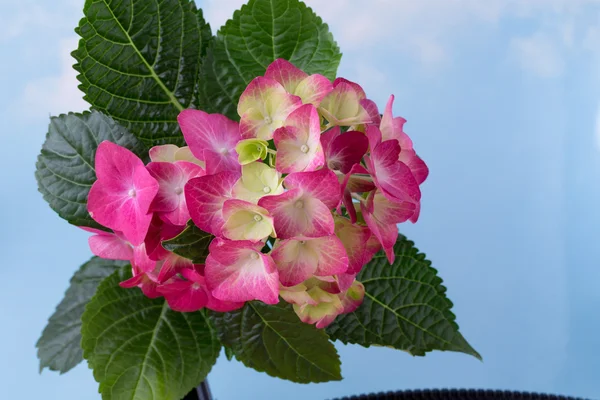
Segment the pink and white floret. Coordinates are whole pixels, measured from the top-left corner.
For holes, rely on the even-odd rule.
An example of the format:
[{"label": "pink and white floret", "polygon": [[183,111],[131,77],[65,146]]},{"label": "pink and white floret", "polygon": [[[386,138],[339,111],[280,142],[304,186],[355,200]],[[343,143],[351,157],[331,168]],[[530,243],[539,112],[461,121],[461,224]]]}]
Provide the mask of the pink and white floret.
[{"label": "pink and white floret", "polygon": [[[397,223],[417,220],[420,212],[420,185],[428,175],[427,166],[414,151],[412,141],[403,130],[404,118],[392,116],[393,96],[388,100],[383,116],[358,84],[339,77],[333,82],[319,74],[308,75],[287,61],[278,59],[269,66],[264,76],[254,78],[241,95],[238,106],[239,123],[221,115],[188,108],[179,114],[178,121],[188,147],[165,145],[153,147],[149,153],[151,161],[146,165],[129,150],[109,142],[99,144],[95,160],[97,179],[89,192],[88,209],[93,219],[108,230],[84,228],[94,234],[89,240],[92,252],[101,258],[127,260],[131,263],[133,276],[120,284],[124,287],[138,287],[149,297],[164,297],[174,311],[191,312],[205,308],[224,313],[240,308],[248,301],[261,301],[267,304],[290,303],[301,320],[321,328],[331,323],[338,314],[353,312],[363,301],[365,287],[354,278],[381,248],[390,262],[394,262],[393,246],[398,236]],[[203,265],[164,249],[162,242],[174,238],[185,230],[190,220],[200,229],[214,236]]]}]

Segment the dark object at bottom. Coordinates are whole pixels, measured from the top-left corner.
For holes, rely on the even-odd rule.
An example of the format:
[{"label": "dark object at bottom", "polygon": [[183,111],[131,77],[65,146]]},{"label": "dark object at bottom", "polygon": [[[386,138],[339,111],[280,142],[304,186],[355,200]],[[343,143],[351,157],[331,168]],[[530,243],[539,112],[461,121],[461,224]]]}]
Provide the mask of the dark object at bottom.
[{"label": "dark object at bottom", "polygon": [[412,390],[392,392],[385,392],[357,395],[335,399],[332,400],[432,400],[583,400],[578,398],[556,395],[512,391],[488,390],[458,389],[435,389],[433,390]]},{"label": "dark object at bottom", "polygon": [[213,400],[207,380],[204,380],[201,384],[186,395],[182,400]]}]

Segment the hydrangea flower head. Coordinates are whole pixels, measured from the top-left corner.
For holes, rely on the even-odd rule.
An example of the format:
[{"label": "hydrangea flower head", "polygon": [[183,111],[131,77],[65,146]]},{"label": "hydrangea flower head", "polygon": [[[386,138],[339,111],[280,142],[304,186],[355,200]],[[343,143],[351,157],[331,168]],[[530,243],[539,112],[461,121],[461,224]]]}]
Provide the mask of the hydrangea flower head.
[{"label": "hydrangea flower head", "polygon": [[[300,320],[323,329],[340,314],[352,312],[362,303],[366,288],[355,278],[381,248],[390,262],[394,262],[393,246],[398,236],[398,223],[417,220],[420,211],[421,185],[428,175],[427,166],[415,152],[412,141],[404,131],[405,120],[392,114],[394,96],[390,97],[382,116],[359,84],[340,77],[333,82],[319,74],[309,75],[286,60],[278,59],[268,66],[264,75],[254,78],[240,96],[238,105],[239,123],[219,114],[189,109],[181,112],[178,119],[187,146],[182,148],[169,144],[153,147],[149,153],[151,161],[147,166],[131,152],[107,141],[99,146],[96,157],[97,180],[90,191],[88,207],[94,219],[108,230],[91,230],[90,247],[99,257],[130,260],[133,277],[121,283],[123,287],[138,287],[149,297],[164,297],[173,311],[192,312],[204,308],[222,312],[238,309],[248,301],[276,304],[282,299],[292,305]],[[185,233],[192,225],[212,236],[205,261],[201,265],[167,250],[161,243]]]}]

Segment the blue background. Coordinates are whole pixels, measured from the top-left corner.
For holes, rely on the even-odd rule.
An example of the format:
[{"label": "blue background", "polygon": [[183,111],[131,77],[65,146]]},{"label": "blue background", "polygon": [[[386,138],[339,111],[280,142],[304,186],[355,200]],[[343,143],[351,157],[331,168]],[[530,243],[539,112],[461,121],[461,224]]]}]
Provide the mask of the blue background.
[{"label": "blue background", "polygon": [[[382,109],[391,91],[396,94],[395,113],[408,118],[406,129],[432,172],[423,187],[423,211],[419,223],[399,226],[432,261],[444,280],[463,334],[484,357],[484,363],[460,353],[433,353],[422,359],[388,349],[337,345],[343,364],[344,381],[317,385],[297,385],[271,378],[221,357],[208,378],[216,399],[324,398],[372,391],[417,388],[466,387],[539,391],[600,398],[600,245],[600,63],[600,4],[593,0],[466,0],[384,1],[333,0],[326,2],[306,1],[326,20],[345,54],[338,75],[360,82]],[[86,234],[55,216],[38,193],[33,175],[35,159],[45,136],[49,115],[87,108],[78,92],[69,52],[77,45],[73,29],[81,15],[82,1],[0,1],[0,141],[0,236],[2,288],[0,292],[0,380],[3,398],[98,399],[97,386],[85,363],[63,376],[45,370],[40,376],[34,344],[77,267],[90,257]],[[242,2],[238,0],[199,1],[213,27],[219,26]]]}]

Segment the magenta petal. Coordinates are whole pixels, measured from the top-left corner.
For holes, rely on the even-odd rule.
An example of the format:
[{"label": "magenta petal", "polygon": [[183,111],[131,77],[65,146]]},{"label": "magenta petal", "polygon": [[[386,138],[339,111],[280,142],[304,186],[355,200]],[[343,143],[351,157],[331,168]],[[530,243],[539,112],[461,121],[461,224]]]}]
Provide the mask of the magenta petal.
[{"label": "magenta petal", "polygon": [[279,282],[277,269],[271,257],[260,252],[255,245],[246,241],[220,241],[220,246],[211,246],[211,252],[206,261],[205,276],[208,287],[214,297],[220,300],[232,302],[243,302],[253,300],[260,300],[267,304],[277,304],[279,300]]},{"label": "magenta petal", "polygon": [[129,260],[133,258],[133,250],[130,244],[124,240],[113,234],[100,234],[89,237],[88,242],[91,250],[93,254],[104,259],[119,260]]},{"label": "magenta petal", "polygon": [[[225,155],[235,152],[235,146],[240,139],[239,124],[220,114],[209,114],[200,110],[187,109],[182,111],[177,118],[186,142],[195,157],[204,161],[204,150],[210,150]],[[211,169],[210,168],[207,161],[207,170]]]},{"label": "magenta petal", "polygon": [[341,129],[338,125],[334,127],[321,134],[320,139],[323,150],[326,155],[331,151],[330,149],[332,141],[341,134]]},{"label": "magenta petal", "polygon": [[301,235],[307,237],[315,237],[326,236],[332,234],[334,230],[334,223],[332,214],[329,208],[319,200],[307,194],[303,194],[302,189],[291,189],[282,194],[275,196],[265,196],[259,200],[258,205],[267,209],[274,218],[274,225],[278,238],[286,239]]},{"label": "magenta petal", "polygon": [[[356,213],[351,195],[353,193],[360,193],[369,192],[375,189],[375,186],[367,170],[361,164],[355,164],[345,176],[341,184],[342,202],[346,209],[350,217],[352,223],[356,223]],[[340,213],[339,208],[337,213]]]},{"label": "magenta petal", "polygon": [[361,208],[363,216],[370,230],[377,238],[381,244],[387,256],[390,263],[393,263],[395,255],[394,256],[393,247],[398,236],[398,229],[396,224],[407,221],[415,212],[415,204],[407,201],[399,202],[390,202],[379,190],[371,193],[366,203],[361,203]]},{"label": "magenta petal", "polygon": [[238,161],[238,157],[237,153],[235,149],[224,152],[218,152],[208,149],[204,150],[204,158],[206,162],[206,170],[207,174],[212,175],[220,172],[227,171],[238,172],[242,169]]},{"label": "magenta petal", "polygon": [[284,181],[285,187],[290,190],[296,188],[300,189],[305,193],[319,200],[323,203],[330,209],[336,208],[340,201],[340,185],[337,177],[334,172],[326,168],[315,171],[293,173],[287,176]]},{"label": "magenta petal", "polygon": [[349,131],[336,137],[330,142],[326,155],[326,159],[328,167],[333,170],[339,170],[345,174],[349,172],[353,165],[360,163],[360,162],[367,151],[369,144],[367,137],[362,132],[354,131]]},{"label": "magenta petal", "polygon": [[178,279],[163,285],[158,289],[164,297],[172,310],[180,312],[195,312],[205,307],[208,301],[208,297],[206,289],[203,284],[197,282],[185,281]]},{"label": "magenta petal", "polygon": [[419,187],[409,167],[398,160],[400,152],[400,147],[398,141],[394,140],[389,140],[379,144],[371,153],[371,157],[366,158],[369,171],[375,180],[376,184],[387,197],[393,200],[396,199],[400,201],[410,199],[414,201],[419,201],[421,195]]},{"label": "magenta petal", "polygon": [[150,278],[148,274],[134,267],[133,270],[133,277],[120,283],[119,285],[124,288],[128,288],[139,287],[146,296],[150,298],[157,298],[163,296],[158,290],[158,284],[154,280]]},{"label": "magenta petal", "polygon": [[273,79],[282,85],[288,93],[294,94],[296,88],[301,81],[305,79],[308,75],[288,61],[280,58],[274,61],[268,66],[264,75],[265,78]]},{"label": "magenta petal", "polygon": [[183,171],[173,163],[167,162],[150,162],[147,166],[148,171],[159,182],[159,190],[150,207],[150,212],[167,212],[172,211],[179,207],[180,197],[183,197],[183,186],[185,185]]},{"label": "magenta petal", "polygon": [[227,199],[232,197],[232,191],[233,187],[239,178],[241,174],[233,172],[227,171],[212,175],[208,175],[192,179],[186,184],[184,192],[189,212],[193,221],[197,227],[216,236],[220,236],[224,221],[222,211],[223,204]]},{"label": "magenta petal", "polygon": [[164,260],[157,278],[158,283],[163,283],[185,268],[193,268],[193,264],[191,260],[185,258],[171,252]]},{"label": "magenta petal", "polygon": [[186,227],[182,225],[174,225],[162,219],[156,214],[155,214],[150,225],[148,232],[144,241],[145,249],[149,259],[156,261],[166,258],[171,253],[163,248],[161,244],[162,241],[168,240],[173,238],[182,232]]},{"label": "magenta petal", "polygon": [[142,243],[149,227],[152,216],[149,212],[149,208],[159,189],[158,183],[146,169],[142,161],[130,151],[113,143],[105,141],[99,144],[96,154],[95,166],[98,179],[91,187],[88,198],[88,210],[90,214],[97,222],[114,230],[121,231],[128,241],[135,245]]},{"label": "magenta petal", "polygon": [[409,167],[415,179],[419,185],[425,181],[429,173],[428,167],[422,159],[416,154],[414,150],[410,149],[402,149],[399,156],[399,160],[405,164]]}]

